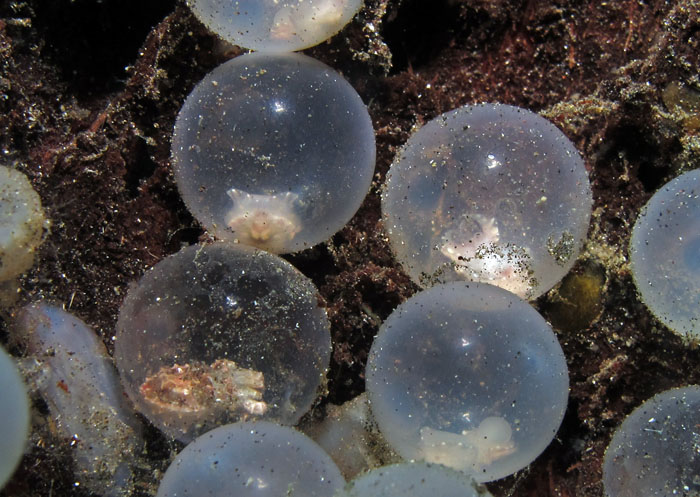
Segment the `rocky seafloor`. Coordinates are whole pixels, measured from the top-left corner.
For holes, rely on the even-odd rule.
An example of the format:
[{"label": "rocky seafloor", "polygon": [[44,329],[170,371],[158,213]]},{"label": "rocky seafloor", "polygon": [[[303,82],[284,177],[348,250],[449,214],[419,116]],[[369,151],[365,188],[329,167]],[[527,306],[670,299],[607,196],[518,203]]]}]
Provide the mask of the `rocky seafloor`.
[{"label": "rocky seafloor", "polygon": [[[526,470],[487,486],[495,496],[600,497],[602,456],[615,428],[634,407],[663,389],[700,382],[700,350],[661,325],[637,298],[626,254],[630,232],[640,208],[661,185],[681,172],[700,167],[700,1],[603,1],[368,0],[351,24],[329,42],[305,51],[342,73],[367,103],[377,136],[377,172],[370,193],[351,222],[327,242],[287,258],[320,288],[332,325],[333,350],[327,393],[309,416],[322,418],[328,405],[343,403],[364,391],[363,370],[373,335],[392,309],[418,290],[393,258],[382,226],[379,195],[389,164],[414,127],[462,104],[499,101],[537,111],[560,127],[582,153],[591,177],[594,208],[587,244],[573,271],[559,285],[533,303],[554,326],[567,358],[571,383],[569,406],[562,426],[549,448]],[[186,95],[208,71],[241,51],[218,40],[201,25],[181,2],[170,0],[7,0],[0,2],[0,150],[4,162],[26,172],[40,195],[52,225],[33,269],[23,278],[17,305],[43,298],[60,303],[94,327],[111,351],[117,312],[130,284],[152,265],[188,244],[210,239],[183,205],[173,179],[169,154],[174,119]],[[90,496],[73,478],[70,441],[57,436],[45,403],[35,396],[30,447],[17,472],[0,496]],[[170,441],[146,423],[146,447],[137,476],[137,495],[153,495],[160,474],[183,445]],[[0,337],[6,345],[10,310],[0,321]]]}]

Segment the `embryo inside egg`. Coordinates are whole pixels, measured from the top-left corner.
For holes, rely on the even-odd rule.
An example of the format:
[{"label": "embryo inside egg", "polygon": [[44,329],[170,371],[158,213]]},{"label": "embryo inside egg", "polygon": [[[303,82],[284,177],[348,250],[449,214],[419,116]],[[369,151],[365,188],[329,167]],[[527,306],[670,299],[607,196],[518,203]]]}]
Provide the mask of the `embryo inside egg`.
[{"label": "embryo inside egg", "polygon": [[329,363],[331,340],[326,312],[319,305],[317,291],[312,282],[280,257],[250,247],[222,242],[206,246],[194,245],[162,260],[130,290],[120,310],[115,343],[115,358],[125,389],[139,411],[169,436],[186,442],[210,429],[228,422],[263,419],[285,424],[295,424],[308,409],[315,398]]},{"label": "embryo inside egg", "polygon": [[491,481],[510,475],[531,463],[552,440],[564,415],[568,398],[568,372],[564,354],[551,328],[535,309],[513,294],[492,285],[466,282],[453,282],[434,286],[415,295],[402,304],[386,319],[372,345],[367,363],[366,386],[371,409],[379,429],[389,443],[403,458],[440,464],[471,474],[480,482]]},{"label": "embryo inside egg", "polygon": [[184,103],[177,120],[172,143],[172,153],[176,178],[182,197],[194,215],[213,235],[277,253],[295,252],[326,240],[350,220],[366,195],[374,172],[375,144],[373,128],[365,105],[350,84],[331,68],[306,56],[295,54],[280,55],[248,54],[236,58],[215,69],[198,84]]},{"label": "embryo inside egg", "polygon": [[573,144],[550,122],[528,110],[502,104],[484,104],[462,107],[441,115],[426,124],[409,139],[391,167],[382,201],[386,227],[392,247],[398,259],[414,280],[424,285],[461,279],[490,283],[528,299],[537,297],[557,283],[572,268],[586,235],[591,213],[592,195],[584,163]]}]

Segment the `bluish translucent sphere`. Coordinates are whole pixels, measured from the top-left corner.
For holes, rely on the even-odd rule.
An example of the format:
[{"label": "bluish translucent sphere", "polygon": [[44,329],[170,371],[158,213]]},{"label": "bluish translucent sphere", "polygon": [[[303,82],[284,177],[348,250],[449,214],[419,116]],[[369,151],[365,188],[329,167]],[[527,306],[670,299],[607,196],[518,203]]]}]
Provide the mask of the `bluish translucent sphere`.
[{"label": "bluish translucent sphere", "polygon": [[311,497],[332,497],[345,483],[338,469],[329,456],[312,440],[293,429],[266,422],[248,422],[221,426],[200,436],[179,453],[164,475],[157,493],[157,497],[205,496],[210,497],[283,497],[288,496]]},{"label": "bluish translucent sphere", "polygon": [[676,333],[692,338],[700,338],[700,170],[695,170],[681,175],[668,183],[655,193],[642,210],[634,226],[630,243],[630,257],[633,277],[643,301],[655,316]]},{"label": "bluish translucent sphere", "polygon": [[529,304],[510,292],[487,284],[455,282],[435,286],[417,294],[399,306],[383,324],[371,348],[366,370],[366,386],[371,409],[380,430],[392,447],[405,459],[439,463],[471,474],[480,482],[499,479],[527,466],[545,449],[557,432],[567,406],[568,392],[568,370],[562,350],[550,326]]},{"label": "bluish translucent sphere", "polygon": [[414,281],[426,286],[440,282],[468,280],[493,284],[528,299],[537,297],[555,285],[572,267],[586,237],[591,213],[592,195],[584,162],[574,146],[560,130],[547,120],[528,110],[501,104],[484,104],[462,107],[439,116],[421,127],[403,147],[389,170],[382,206],[390,242],[397,258]]},{"label": "bluish translucent sphere", "polygon": [[647,496],[660,497],[695,496],[700,495],[700,386],[688,387],[668,390],[653,397],[633,411],[616,431],[606,451],[603,469],[603,481],[607,497],[636,497]]},{"label": "bluish translucent sphere", "polygon": [[371,121],[365,105],[350,84],[331,68],[311,58],[297,54],[248,54],[233,59],[214,70],[196,86],[185,102],[178,116],[172,142],[173,165],[179,189],[188,208],[212,235],[278,253],[296,252],[328,239],[349,221],[361,204],[369,188],[375,166],[375,140]]}]

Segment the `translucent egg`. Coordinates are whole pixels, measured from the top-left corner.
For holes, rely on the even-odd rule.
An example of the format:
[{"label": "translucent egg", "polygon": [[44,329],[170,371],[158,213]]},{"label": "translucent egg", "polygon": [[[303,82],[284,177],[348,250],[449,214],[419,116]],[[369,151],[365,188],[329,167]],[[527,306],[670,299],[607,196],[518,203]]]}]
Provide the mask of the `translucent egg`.
[{"label": "translucent egg", "polygon": [[378,433],[374,422],[369,411],[369,407],[365,392],[339,406],[326,404],[326,417],[320,422],[315,420],[304,425],[302,430],[324,449],[338,466],[345,479],[350,479],[363,472],[391,461],[398,460],[391,449],[384,443],[382,437]]},{"label": "translucent egg", "polygon": [[298,251],[327,239],[349,221],[359,207],[369,188],[374,169],[375,145],[373,129],[366,107],[354,89],[336,72],[324,64],[299,54],[248,54],[233,59],[214,70],[198,84],[184,103],[176,122],[172,145],[172,153],[176,178],[182,197],[195,217],[215,236],[279,253]]},{"label": "translucent egg", "polygon": [[629,415],[615,433],[606,451],[603,469],[603,481],[607,497],[638,497],[643,496],[666,497],[700,495],[700,386],[690,386],[683,388],[673,389],[660,393],[641,405]]},{"label": "translucent egg", "polygon": [[443,466],[423,463],[402,463],[375,469],[357,478],[348,484],[345,492],[338,497],[491,497],[488,491],[477,491],[472,478]]},{"label": "translucent egg", "polygon": [[141,425],[125,395],[113,363],[104,344],[94,331],[81,320],[58,306],[38,302],[24,307],[17,313],[12,331],[15,339],[28,353],[33,387],[39,392],[51,414],[53,431],[63,441],[73,457],[76,483],[103,497],[124,497],[133,491],[133,469],[142,446]]},{"label": "translucent egg", "polygon": [[189,441],[201,433],[220,425],[241,420],[265,419],[287,424],[295,424],[314,401],[329,363],[331,341],[328,320],[313,283],[281,258],[254,248],[220,242],[205,246],[190,246],[156,264],[129,292],[120,310],[115,345],[115,358],[125,389],[137,408],[152,422],[166,433],[182,441]]},{"label": "translucent egg", "polygon": [[314,46],[326,40],[341,30],[362,6],[362,0],[187,0],[188,4],[196,16],[211,30],[229,42],[253,50],[271,52],[290,52]]},{"label": "translucent egg", "polygon": [[366,385],[372,412],[382,433],[395,450],[406,459],[439,463],[474,475],[479,483],[499,479],[527,466],[547,447],[558,429],[566,409],[568,394],[568,371],[563,353],[555,335],[543,318],[526,302],[509,292],[487,284],[453,282],[435,286],[417,294],[398,307],[383,324],[371,348],[366,371]]},{"label": "translucent egg", "polygon": [[19,171],[0,165],[0,283],[21,275],[32,266],[35,252],[42,240],[43,230],[46,224],[40,198],[25,175]]},{"label": "translucent egg", "polygon": [[415,281],[427,286],[439,282],[469,280],[490,283],[529,299],[539,296],[559,281],[573,265],[586,236],[591,213],[592,195],[584,163],[572,143],[551,123],[532,112],[507,105],[484,104],[463,107],[441,115],[426,124],[409,139],[390,169],[382,204],[388,236],[397,258]]},{"label": "translucent egg", "polygon": [[179,453],[164,475],[157,493],[157,497],[203,496],[214,497],[281,497],[288,496],[311,497],[332,497],[345,483],[338,469],[328,455],[309,438],[293,429],[266,422],[243,422],[219,427],[200,436]]},{"label": "translucent egg", "polygon": [[13,359],[0,346],[0,420],[3,420],[0,424],[0,489],[3,487],[13,473],[24,451],[27,440],[29,427],[29,404],[25,387]]},{"label": "translucent egg", "polygon": [[694,170],[681,175],[663,186],[646,204],[634,226],[630,243],[630,254],[632,273],[641,298],[655,316],[676,333],[694,338],[700,338],[700,170]]}]

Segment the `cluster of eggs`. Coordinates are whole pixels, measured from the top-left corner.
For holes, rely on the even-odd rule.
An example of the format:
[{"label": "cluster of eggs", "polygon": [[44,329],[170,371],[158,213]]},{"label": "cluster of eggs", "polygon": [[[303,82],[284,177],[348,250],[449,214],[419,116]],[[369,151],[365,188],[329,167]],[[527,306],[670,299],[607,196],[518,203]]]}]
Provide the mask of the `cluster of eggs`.
[{"label": "cluster of eggs", "polygon": [[[692,170],[673,179],[656,192],[643,208],[634,226],[630,242],[630,259],[633,277],[641,298],[653,314],[671,330],[691,340],[697,340],[700,335],[700,170]],[[606,451],[603,470],[604,486],[609,497],[630,497],[640,495],[667,497],[679,495],[697,495],[700,491],[700,386],[689,386],[661,392],[634,410],[616,431]]]},{"label": "cluster of eggs", "polygon": [[[373,418],[389,446],[403,459],[422,462],[387,466],[368,472],[347,485],[334,460],[313,441],[292,428],[322,391],[331,351],[330,326],[313,283],[276,254],[294,252],[326,240],[350,220],[364,199],[374,172],[375,146],[371,120],[359,95],[337,72],[310,57],[286,52],[312,46],[339,31],[361,6],[358,0],[188,0],[194,13],[223,38],[261,53],[244,54],[215,69],[194,88],[178,115],[172,142],[173,169],[182,197],[193,214],[218,242],[188,247],[156,264],[127,295],[117,322],[114,372],[104,347],[84,324],[59,309],[39,304],[27,307],[17,317],[17,332],[53,378],[42,393],[53,410],[71,412],[63,396],[68,389],[105,400],[99,424],[94,412],[63,416],[59,427],[67,433],[81,433],[91,453],[76,465],[85,475],[97,474],[92,489],[108,495],[126,495],[132,457],[141,441],[138,424],[120,396],[119,380],[136,408],[166,434],[188,444],[164,474],[158,497],[195,493],[250,495],[366,496],[489,495],[474,485],[508,476],[530,464],[554,438],[567,406],[568,374],[564,354],[550,326],[527,302],[552,288],[572,267],[585,239],[591,213],[592,196],[583,161],[573,145],[555,126],[530,111],[497,104],[466,106],[435,118],[412,136],[390,168],[382,203],[388,237],[398,261],[424,290],[399,306],[382,326],[369,352],[366,388]],[[700,250],[698,203],[700,176],[696,170],[673,181],[651,200],[634,229],[631,254],[635,280],[646,303],[672,329],[692,336],[698,333]],[[676,463],[695,469],[682,472],[678,483],[663,483],[656,492],[698,490],[688,475],[697,474],[697,387],[657,396],[627,419],[613,439],[605,465],[605,485],[611,497],[635,494],[624,474],[657,474],[640,455],[664,449],[679,426],[693,433],[692,442],[678,448]],[[27,397],[9,358],[0,349],[1,393],[24,398],[12,413],[2,411],[8,430],[2,437],[1,487],[17,462],[27,432]],[[655,281],[645,261],[660,250],[672,255],[666,282]],[[26,270],[44,222],[37,214],[17,264]],[[641,450],[634,444],[639,430],[649,433]],[[92,441],[120,439],[108,448]],[[684,282],[681,290],[666,285],[672,279]]]},{"label": "cluster of eggs", "polygon": [[[310,495],[332,495],[342,478],[329,457],[289,428],[310,407],[329,361],[329,323],[314,297],[313,285],[273,253],[295,252],[327,239],[351,218],[367,193],[374,169],[374,134],[366,108],[352,87],[329,67],[302,55],[275,53],[289,33],[298,34],[300,22],[280,27],[295,2],[285,2],[269,22],[251,23],[253,6],[234,1],[244,24],[220,33],[261,52],[240,56],[213,70],[190,93],[177,117],[172,144],[173,167],[181,196],[196,218],[221,242],[187,248],[156,265],[126,297],[117,326],[115,358],[127,391],[138,409],[166,433],[189,444],[166,473],[158,495],[166,496],[205,487],[214,492],[232,475],[249,492],[281,493],[277,486]],[[390,238],[397,257],[415,280],[429,287],[398,308],[382,327],[371,351],[367,367],[367,388],[372,414],[389,445],[406,460],[421,460],[457,469],[482,482],[502,478],[528,465],[552,440],[564,415],[568,393],[568,374],[563,353],[548,323],[525,301],[551,288],[571,267],[584,241],[591,211],[591,193],[583,161],[571,144],[555,126],[531,112],[504,105],[482,105],[455,110],[426,125],[411,139],[391,169],[383,202]],[[192,1],[193,12],[214,28],[231,2]],[[320,1],[303,4],[320,11],[339,2]],[[310,465],[293,465],[294,453],[303,451]],[[357,483],[351,495],[375,495]]]}]

